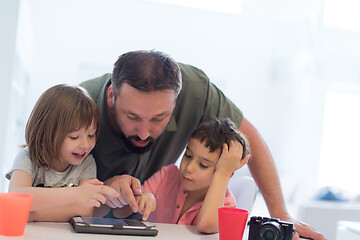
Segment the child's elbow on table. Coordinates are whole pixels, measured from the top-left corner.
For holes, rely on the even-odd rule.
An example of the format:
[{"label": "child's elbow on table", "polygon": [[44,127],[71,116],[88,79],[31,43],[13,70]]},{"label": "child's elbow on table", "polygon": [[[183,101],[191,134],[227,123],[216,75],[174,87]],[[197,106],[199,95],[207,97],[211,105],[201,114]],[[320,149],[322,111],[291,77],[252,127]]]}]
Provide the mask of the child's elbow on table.
[{"label": "child's elbow on table", "polygon": [[202,233],[208,234],[217,233],[218,231],[218,225],[216,221],[216,223],[212,221],[201,221],[197,223],[197,230]]}]

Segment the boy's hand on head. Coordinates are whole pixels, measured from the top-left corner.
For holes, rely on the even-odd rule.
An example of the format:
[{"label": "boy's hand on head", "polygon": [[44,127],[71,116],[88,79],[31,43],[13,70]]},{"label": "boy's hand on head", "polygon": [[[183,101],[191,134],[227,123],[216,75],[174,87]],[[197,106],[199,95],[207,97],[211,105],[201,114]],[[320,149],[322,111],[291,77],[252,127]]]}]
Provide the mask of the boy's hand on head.
[{"label": "boy's hand on head", "polygon": [[144,193],[140,196],[136,196],[136,200],[139,207],[139,213],[143,214],[142,220],[145,221],[147,220],[151,212],[155,211],[156,209],[156,202],[155,198],[152,193],[146,192],[142,192]]},{"label": "boy's hand on head", "polygon": [[245,165],[248,161],[250,157],[250,155],[246,155],[242,160],[243,148],[240,142],[236,141],[232,141],[228,144],[224,144],[222,151],[222,153],[216,165],[216,171],[223,171],[230,176],[233,172],[239,169]]},{"label": "boy's hand on head", "polygon": [[106,185],[111,187],[116,190],[119,194],[119,196],[115,198],[111,198],[105,203],[112,208],[121,208],[126,205],[129,205],[133,211],[134,212],[138,212],[138,206],[136,201],[135,198],[136,195],[141,195],[141,185],[139,180],[129,175],[119,175],[111,178],[105,181]]}]

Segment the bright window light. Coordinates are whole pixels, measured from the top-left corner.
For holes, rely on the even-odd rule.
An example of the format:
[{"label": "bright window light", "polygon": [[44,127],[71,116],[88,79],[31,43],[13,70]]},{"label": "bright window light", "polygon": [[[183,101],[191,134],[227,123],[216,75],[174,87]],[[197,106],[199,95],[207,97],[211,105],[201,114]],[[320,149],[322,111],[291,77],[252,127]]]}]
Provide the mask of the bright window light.
[{"label": "bright window light", "polygon": [[202,9],[207,10],[220,12],[224,13],[237,14],[241,13],[242,7],[242,0],[221,0],[223,1],[215,0],[154,0],[154,1],[171,4],[179,5],[187,7]]},{"label": "bright window light", "polygon": [[325,0],[324,11],[324,24],[329,27],[339,28],[347,30],[360,31],[360,0]]},{"label": "bright window light", "polygon": [[360,165],[360,113],[359,109],[360,103],[360,92],[331,91],[326,95],[326,100],[323,131],[319,173],[319,182],[321,186],[334,186],[351,193],[358,194],[360,193],[359,177]]}]

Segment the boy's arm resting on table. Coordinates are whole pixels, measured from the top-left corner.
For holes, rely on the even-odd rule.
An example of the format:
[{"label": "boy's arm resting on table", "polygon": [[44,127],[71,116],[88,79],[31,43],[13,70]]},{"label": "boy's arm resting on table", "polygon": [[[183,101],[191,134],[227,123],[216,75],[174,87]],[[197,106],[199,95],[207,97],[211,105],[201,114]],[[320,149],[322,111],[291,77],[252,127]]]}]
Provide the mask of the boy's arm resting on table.
[{"label": "boy's arm resting on table", "polygon": [[205,198],[202,206],[200,210],[197,222],[197,231],[204,233],[214,233],[218,232],[218,216],[217,212],[219,207],[224,207],[224,197],[226,192],[227,186],[230,176],[221,176],[221,174],[215,173],[211,184],[209,188]]},{"label": "boy's arm resting on table", "polygon": [[313,238],[315,240],[325,240],[325,237],[306,224],[294,220],[289,214],[286,208],[276,167],[269,149],[259,133],[253,125],[244,117],[239,129],[249,140],[252,153],[251,161],[248,163],[249,169],[259,188],[263,196],[270,214],[274,218],[278,218],[285,221],[289,221],[295,223],[296,233],[293,239],[298,239],[298,234],[301,236]]},{"label": "boy's arm resting on table", "polygon": [[204,233],[214,233],[218,232],[218,208],[222,207],[224,206],[225,196],[229,180],[233,173],[235,171],[243,166],[248,162],[250,155],[245,156],[244,159],[241,159],[243,150],[241,144],[238,142],[231,142],[229,149],[226,143],[223,148],[223,152],[219,159],[215,169],[214,175],[211,183],[209,187],[204,200],[201,208],[199,214],[197,222],[197,231]]}]

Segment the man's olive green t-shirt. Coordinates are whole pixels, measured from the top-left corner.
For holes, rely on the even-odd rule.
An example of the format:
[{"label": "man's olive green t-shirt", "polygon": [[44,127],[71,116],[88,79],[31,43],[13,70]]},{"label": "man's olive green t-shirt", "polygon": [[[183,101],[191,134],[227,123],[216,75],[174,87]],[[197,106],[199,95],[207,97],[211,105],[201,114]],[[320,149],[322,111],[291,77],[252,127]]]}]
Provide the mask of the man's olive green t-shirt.
[{"label": "man's olive green t-shirt", "polygon": [[182,89],[177,99],[175,108],[168,124],[149,152],[142,154],[134,153],[127,148],[120,137],[113,131],[109,125],[105,107],[106,101],[105,95],[107,86],[110,84],[111,74],[106,74],[100,77],[83,82],[80,85],[86,89],[90,94],[99,107],[101,112],[101,125],[100,134],[92,153],[96,161],[98,178],[103,181],[116,175],[128,174],[138,178],[142,183],[162,167],[176,162],[186,146],[191,134],[198,124],[213,117],[223,118],[228,117],[239,127],[243,117],[241,112],[215,85],[211,83],[205,73],[191,65],[179,64],[182,74]]}]

